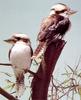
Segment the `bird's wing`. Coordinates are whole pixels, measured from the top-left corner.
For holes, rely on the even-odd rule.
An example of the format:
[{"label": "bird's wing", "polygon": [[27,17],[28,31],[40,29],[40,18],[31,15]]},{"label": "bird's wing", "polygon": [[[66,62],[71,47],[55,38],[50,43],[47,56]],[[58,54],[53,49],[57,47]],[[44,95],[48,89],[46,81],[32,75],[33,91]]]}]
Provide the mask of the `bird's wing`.
[{"label": "bird's wing", "polygon": [[66,32],[69,28],[71,24],[69,18],[65,18],[61,20],[55,25],[53,25],[49,27],[49,34],[46,35],[46,39],[53,40],[51,39],[55,40],[53,39],[58,38],[58,36],[61,36],[61,39],[65,34]]},{"label": "bird's wing", "polygon": [[64,18],[64,19],[58,22],[56,26],[54,25],[50,26],[49,29],[51,32],[50,31],[51,34],[50,35],[55,32],[55,33],[59,33],[60,35],[64,35],[65,33],[69,28],[71,24],[69,18]]},{"label": "bird's wing", "polygon": [[9,61],[10,59],[10,54],[13,47],[13,45],[9,51],[8,55]]},{"label": "bird's wing", "polygon": [[54,18],[53,18],[48,17],[44,19],[41,24],[40,31],[37,38],[39,41],[44,41],[45,39],[46,34],[48,33],[49,29],[50,26],[55,25],[55,21]]}]

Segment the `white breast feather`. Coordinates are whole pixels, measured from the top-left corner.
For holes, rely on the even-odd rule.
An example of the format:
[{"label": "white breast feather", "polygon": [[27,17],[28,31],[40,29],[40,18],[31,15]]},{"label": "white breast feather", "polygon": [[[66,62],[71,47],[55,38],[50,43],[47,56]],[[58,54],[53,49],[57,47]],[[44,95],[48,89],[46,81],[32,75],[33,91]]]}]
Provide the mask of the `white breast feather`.
[{"label": "white breast feather", "polygon": [[31,62],[31,51],[29,46],[22,42],[19,42],[15,44],[11,51],[10,57],[10,61],[14,68],[15,67],[16,67],[20,69],[24,68],[25,69],[29,69]]}]

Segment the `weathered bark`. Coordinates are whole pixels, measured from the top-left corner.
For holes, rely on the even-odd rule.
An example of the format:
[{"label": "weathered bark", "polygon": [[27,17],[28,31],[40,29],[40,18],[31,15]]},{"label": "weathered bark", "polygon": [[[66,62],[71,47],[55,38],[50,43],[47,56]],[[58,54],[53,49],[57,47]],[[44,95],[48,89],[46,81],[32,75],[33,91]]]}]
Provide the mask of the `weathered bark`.
[{"label": "weathered bark", "polygon": [[58,40],[53,42],[49,45],[48,46],[44,54],[44,59],[42,61],[36,74],[38,75],[34,76],[33,80],[32,81],[32,100],[47,100],[48,90],[49,85],[53,71],[54,71],[56,63],[58,59],[65,44],[65,41],[60,39],[58,39]]}]

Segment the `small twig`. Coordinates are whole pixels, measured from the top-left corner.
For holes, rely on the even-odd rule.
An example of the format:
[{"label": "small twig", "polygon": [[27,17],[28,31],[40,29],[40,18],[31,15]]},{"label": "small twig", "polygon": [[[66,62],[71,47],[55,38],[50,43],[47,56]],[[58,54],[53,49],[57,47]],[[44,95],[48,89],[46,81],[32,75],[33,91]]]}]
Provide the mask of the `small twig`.
[{"label": "small twig", "polygon": [[19,100],[13,96],[0,87],[0,94],[7,98],[7,99],[12,100]]},{"label": "small twig", "polygon": [[[0,65],[5,66],[12,66],[12,64],[8,63],[0,63]],[[35,73],[30,70],[25,70],[25,72],[29,72],[30,74],[35,75]]]},{"label": "small twig", "polygon": [[76,66],[75,71],[77,69],[81,61],[81,55],[78,62],[78,64]]},{"label": "small twig", "polygon": [[7,63],[0,63],[0,65],[7,66],[13,66],[11,64]]},{"label": "small twig", "polygon": [[67,94],[74,89],[72,88],[70,89],[58,98],[58,100],[65,96]]}]

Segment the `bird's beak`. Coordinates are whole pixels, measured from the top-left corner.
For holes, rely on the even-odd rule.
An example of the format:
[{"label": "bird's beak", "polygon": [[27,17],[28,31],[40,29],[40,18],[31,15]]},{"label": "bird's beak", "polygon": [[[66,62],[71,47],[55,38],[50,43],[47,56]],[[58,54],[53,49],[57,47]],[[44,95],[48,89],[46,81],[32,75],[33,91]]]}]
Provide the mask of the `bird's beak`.
[{"label": "bird's beak", "polygon": [[68,13],[68,15],[75,15],[73,14],[77,13],[77,11],[71,10],[69,10]]},{"label": "bird's beak", "polygon": [[13,44],[17,41],[13,38],[8,39],[4,40],[6,42],[12,44]]}]

